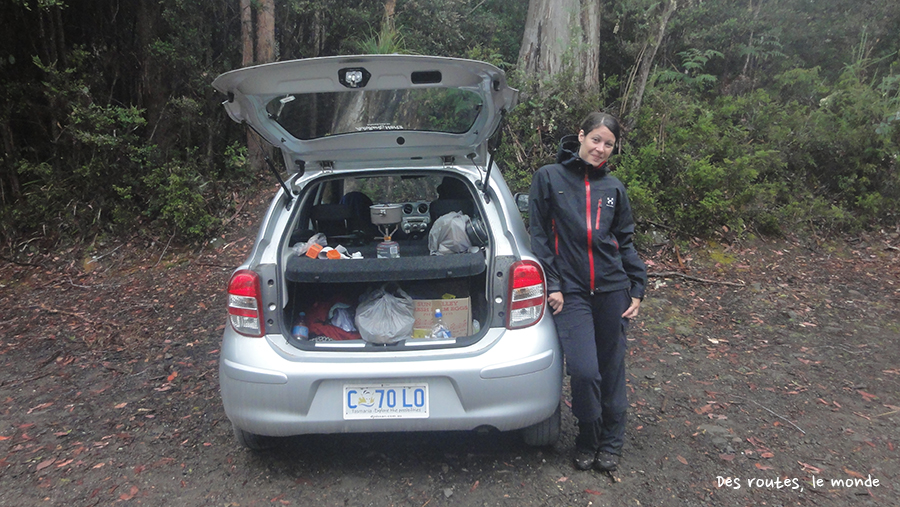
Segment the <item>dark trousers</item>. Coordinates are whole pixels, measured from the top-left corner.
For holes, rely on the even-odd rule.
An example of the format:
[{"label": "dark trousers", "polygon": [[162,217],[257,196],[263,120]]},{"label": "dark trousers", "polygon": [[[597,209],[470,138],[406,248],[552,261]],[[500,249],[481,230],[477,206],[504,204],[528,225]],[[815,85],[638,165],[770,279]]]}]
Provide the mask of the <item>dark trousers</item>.
[{"label": "dark trousers", "polygon": [[615,292],[588,294],[564,294],[563,310],[554,319],[565,358],[567,371],[571,378],[572,410],[579,423],[579,434],[575,441],[578,450],[603,451],[619,454],[623,445],[626,426],[627,399],[625,369],[626,339],[625,332],[627,321],[621,317],[630,304],[631,299],[627,289]]}]

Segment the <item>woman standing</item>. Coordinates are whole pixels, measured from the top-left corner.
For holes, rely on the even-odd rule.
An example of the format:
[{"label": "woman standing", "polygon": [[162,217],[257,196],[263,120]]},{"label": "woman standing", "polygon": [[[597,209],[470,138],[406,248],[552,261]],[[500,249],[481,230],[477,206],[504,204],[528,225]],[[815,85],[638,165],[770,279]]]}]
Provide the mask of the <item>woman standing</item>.
[{"label": "woman standing", "polygon": [[577,469],[616,470],[624,440],[627,406],[625,367],[624,363],[626,347],[625,328],[628,320],[637,317],[647,279],[646,269],[633,246],[634,221],[624,185],[608,171],[607,162],[620,135],[619,122],[606,113],[591,113],[583,122],[577,136],[567,136],[561,141],[556,163],[541,167],[534,175],[530,193],[530,216],[532,248],[546,271],[548,297],[571,380],[572,410],[579,423],[574,462]]}]

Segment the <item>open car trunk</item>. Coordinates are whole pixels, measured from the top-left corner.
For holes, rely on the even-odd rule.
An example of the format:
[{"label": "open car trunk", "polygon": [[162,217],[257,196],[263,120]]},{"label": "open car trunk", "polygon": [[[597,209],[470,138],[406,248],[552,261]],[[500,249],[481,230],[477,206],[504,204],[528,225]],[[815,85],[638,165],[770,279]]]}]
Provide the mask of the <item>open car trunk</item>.
[{"label": "open car trunk", "polygon": [[[488,283],[489,235],[482,233],[478,242],[467,236],[468,246],[459,253],[432,255],[428,238],[441,216],[463,214],[469,222],[483,223],[472,186],[452,174],[431,172],[422,174],[364,177],[320,177],[303,188],[290,228],[283,259],[283,274],[287,299],[283,307],[284,328],[289,330],[302,311],[309,331],[309,338],[290,336],[289,343],[301,349],[362,348],[374,350],[394,350],[405,347],[442,347],[462,345],[475,341],[489,325]],[[377,290],[384,290],[401,298],[411,297],[414,323],[409,337],[398,335],[386,345],[366,338],[366,322],[354,318],[362,302]],[[297,252],[318,233],[325,235],[327,247],[344,246],[355,258],[329,259]],[[391,205],[400,210],[400,222],[385,226],[372,223],[370,208]],[[431,341],[429,335],[435,308],[441,308],[444,321],[451,330],[451,340]],[[378,258],[378,247],[388,232],[399,253],[398,257]]]}]

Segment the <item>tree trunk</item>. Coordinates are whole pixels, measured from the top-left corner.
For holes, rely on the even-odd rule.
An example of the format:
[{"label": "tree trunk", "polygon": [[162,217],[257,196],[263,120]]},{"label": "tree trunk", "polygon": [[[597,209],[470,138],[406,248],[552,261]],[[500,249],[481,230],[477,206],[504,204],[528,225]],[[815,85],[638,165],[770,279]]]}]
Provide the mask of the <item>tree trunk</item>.
[{"label": "tree trunk", "polygon": [[55,37],[54,37],[57,48],[57,56],[60,68],[65,68],[67,64],[67,58],[65,40],[64,23],[62,17],[63,6],[56,6],[51,11],[53,18],[53,23],[55,31]]},{"label": "tree trunk", "polygon": [[[0,204],[7,205],[14,203],[21,197],[21,187],[16,167],[12,160],[15,157],[16,151],[13,134],[6,120],[0,124],[0,139],[2,139],[2,146],[8,162],[0,165],[0,176],[3,176],[7,185],[0,179]],[[6,188],[8,184],[9,196],[7,196]]]},{"label": "tree trunk", "polygon": [[274,0],[258,0],[257,23],[256,56],[256,63],[259,64],[271,62],[275,60],[275,9]]},{"label": "tree trunk", "polygon": [[530,0],[522,44],[518,58],[518,68],[522,70],[528,78],[543,79],[554,75],[571,65],[574,69],[575,77],[586,90],[599,86],[599,43],[600,8],[599,0]]},{"label": "tree trunk", "polygon": [[[275,19],[275,9],[274,0],[258,0],[256,14],[256,39],[252,38],[252,0],[241,0],[241,19],[243,48],[242,61],[243,65],[268,63],[275,60],[275,41],[274,37]],[[266,157],[271,155],[271,149],[253,130],[248,130],[247,137],[249,162],[252,168],[257,174],[265,171]],[[255,45],[255,56],[253,49]]]},{"label": "tree trunk", "polygon": [[137,89],[136,97],[139,107],[145,108],[147,121],[153,127],[149,129],[150,136],[165,141],[168,137],[165,123],[162,118],[167,101],[166,83],[170,81],[162,79],[160,68],[154,61],[151,47],[158,35],[156,27],[160,14],[160,2],[151,0],[141,0],[138,5],[136,21],[137,49],[139,60],[139,77],[136,81]]},{"label": "tree trunk", "polygon": [[627,118],[625,122],[626,129],[631,129],[636,122],[642,102],[643,97],[655,57],[663,41],[668,23],[677,8],[677,4],[676,0],[669,0],[666,4],[660,18],[657,32],[651,48],[648,55],[647,51],[642,51],[640,62],[640,71],[638,77],[638,82],[629,108],[627,112]]},{"label": "tree trunk", "polygon": [[247,66],[252,65],[254,58],[254,48],[251,0],[240,0],[241,26],[242,54],[242,66]]},{"label": "tree trunk", "polygon": [[314,13],[313,26],[312,30],[313,34],[312,44],[313,50],[313,57],[321,56],[323,51],[325,42],[325,26],[323,20],[322,9],[316,9]]},{"label": "tree trunk", "polygon": [[579,63],[583,85],[587,91],[599,86],[599,51],[601,38],[600,33],[601,10],[599,0],[586,0],[582,2],[581,26],[583,51],[579,52],[581,61]]},{"label": "tree trunk", "polygon": [[56,46],[49,35],[48,31],[45,27],[45,13],[43,9],[37,11],[38,21],[38,39],[40,42],[43,58],[41,58],[42,62],[46,65],[57,63]]},{"label": "tree trunk", "polygon": [[384,22],[392,31],[395,27],[394,22],[394,17],[396,6],[396,0],[386,0],[384,4]]},{"label": "tree trunk", "polygon": [[753,45],[754,43],[754,31],[752,27],[757,20],[761,10],[763,1],[762,0],[758,0],[755,9],[753,4],[753,0],[750,0],[749,5],[749,11],[753,13],[753,23],[751,27],[748,44],[748,49],[743,69],[740,76],[746,79],[748,70],[750,65]]}]

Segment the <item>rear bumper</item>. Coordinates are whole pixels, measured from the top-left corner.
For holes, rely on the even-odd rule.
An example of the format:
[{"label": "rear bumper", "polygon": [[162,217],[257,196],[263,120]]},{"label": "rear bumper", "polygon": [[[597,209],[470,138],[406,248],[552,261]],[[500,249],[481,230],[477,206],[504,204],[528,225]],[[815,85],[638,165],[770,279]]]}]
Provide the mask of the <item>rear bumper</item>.
[{"label": "rear bumper", "polygon": [[[281,436],[314,433],[401,431],[468,430],[487,425],[503,431],[526,427],[549,418],[558,405],[562,386],[562,358],[552,320],[546,318],[534,326],[521,330],[490,329],[483,339],[469,347],[426,351],[368,352],[301,351],[286,344],[280,335],[257,339],[243,337],[226,328],[220,363],[220,386],[226,414],[238,428],[260,435]],[[428,383],[430,411],[428,419],[393,419],[347,420],[343,418],[343,388],[345,384],[402,383]]]}]

